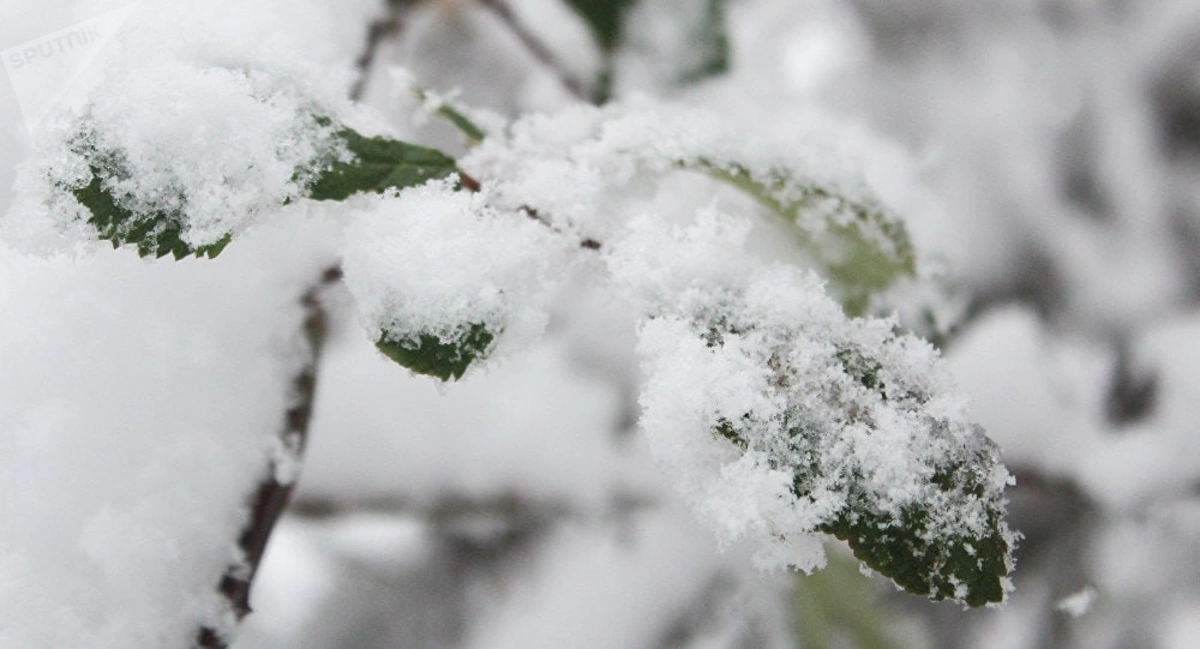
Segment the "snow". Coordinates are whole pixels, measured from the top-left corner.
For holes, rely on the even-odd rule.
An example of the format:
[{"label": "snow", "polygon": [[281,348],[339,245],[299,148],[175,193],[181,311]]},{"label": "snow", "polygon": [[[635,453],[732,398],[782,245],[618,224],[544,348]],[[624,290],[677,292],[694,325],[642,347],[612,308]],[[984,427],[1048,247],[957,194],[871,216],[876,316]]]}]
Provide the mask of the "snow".
[{"label": "snow", "polygon": [[[621,54],[616,103],[582,108],[491,14],[466,2],[422,3],[381,51],[366,88],[372,111],[345,102],[368,20],[382,14],[382,2],[218,1],[199,4],[142,1],[115,49],[96,62],[95,91],[29,145],[10,91],[0,89],[0,204],[6,208],[14,163],[32,146],[15,193],[20,203],[0,220],[0,442],[0,646],[153,646],[187,643],[198,624],[223,616],[213,583],[231,561],[245,495],[273,459],[281,480],[299,479],[301,503],[387,511],[284,523],[267,557],[246,646],[324,646],[368,636],[401,616],[414,629],[466,610],[469,646],[628,646],[655,641],[719,573],[778,605],[781,584],[745,568],[820,567],[825,538],[813,532],[846,498],[836,479],[816,485],[803,503],[794,494],[784,431],[801,419],[818,430],[811,445],[833,471],[856,469],[881,509],[938,496],[923,487],[940,458],[962,452],[997,453],[970,422],[977,419],[1021,476],[1026,519],[1053,518],[1031,543],[1010,609],[968,619],[929,613],[945,646],[1189,646],[1197,626],[1196,569],[1200,331],[1195,304],[1195,145],[1169,139],[1162,93],[1188,93],[1198,15],[1191,2],[1159,0],[1112,10],[1110,3],[892,2],[729,2],[734,71],[693,88],[673,87],[671,62],[646,53],[679,51],[682,17],[657,0],[640,3],[631,32],[642,51]],[[812,182],[904,215],[923,262],[937,256],[966,309],[961,336],[947,336],[947,360],[896,327],[924,316],[917,295],[942,315],[955,303],[920,280],[875,303],[903,307],[899,319],[845,320],[789,226],[759,218],[762,207],[695,170],[709,162],[769,184],[773,200],[793,200]],[[461,134],[425,128],[382,87],[392,63],[406,64],[434,98],[477,103],[491,137],[461,162],[484,189],[457,193],[444,183],[322,207],[296,200],[311,165],[339,152],[311,115],[328,113],[360,129],[461,149]],[[192,246],[237,235],[220,260],[148,264],[95,244],[67,184],[86,181],[87,147],[120,152],[131,180],[109,172],[103,180],[139,215],[180,208]],[[347,286],[325,296],[333,318],[308,456],[299,467],[293,442],[276,437],[299,351],[297,296],[344,254]],[[380,333],[449,335],[475,321],[503,331],[495,358],[448,389],[406,374],[371,347]],[[481,505],[511,497],[559,516],[480,580],[452,581],[466,560],[445,548],[488,542],[511,522],[484,517],[453,526],[423,518],[447,500]],[[557,0],[511,0],[517,12],[582,79],[599,65],[581,22]],[[27,42],[114,8],[121,2],[59,2],[0,8],[0,48]],[[1108,413],[1121,365],[1153,387],[1146,410],[1122,420]],[[698,646],[734,645],[740,620],[762,610],[728,611]],[[813,237],[845,214],[814,210],[799,224]],[[971,529],[981,521],[945,506],[946,530]],[[622,519],[613,504],[630,495],[650,511]],[[858,380],[874,361],[885,386],[873,391]],[[986,487],[997,498],[1008,476],[995,464]],[[734,421],[745,450],[713,429]],[[925,435],[928,420],[948,422],[945,438]],[[879,131],[915,150],[880,144]]]},{"label": "snow", "polygon": [[[701,185],[708,205],[672,204],[652,182],[686,171],[741,173],[764,188],[766,201],[799,203],[814,185],[868,206],[878,203],[855,163],[871,151],[862,138],[822,121],[772,138],[723,123],[716,113],[637,97],[602,109],[579,107],[523,118],[466,154],[461,167],[482,183],[479,192],[462,191],[454,178],[349,201],[323,232],[342,257],[346,287],[370,340],[414,340],[430,334],[448,342],[478,324],[499,335],[500,352],[532,347],[551,321],[545,299],[556,294],[556,278],[586,268],[641,318],[637,330],[645,375],[640,430],[657,461],[670,468],[681,494],[724,547],[749,538],[764,571],[791,565],[809,571],[824,563],[818,530],[846,506],[854,477],[877,508],[894,514],[914,502],[930,508],[934,535],[982,535],[989,521],[929,484],[936,471],[965,453],[984,457],[984,503],[997,504],[1008,477],[963,414],[932,347],[894,332],[895,320],[847,320],[815,273],[759,258],[744,245],[756,221],[723,213],[724,204],[746,208],[746,199],[728,199],[712,181]],[[185,44],[151,57],[166,25],[180,26],[176,16],[124,38],[118,74],[108,78],[42,137],[19,182],[13,235],[44,234],[31,247],[49,247],[54,234],[86,235],[82,210],[71,191],[87,184],[92,173],[135,219],[178,218],[188,245],[211,245],[232,233],[246,258],[248,241],[290,218],[319,222],[337,210],[298,201],[315,168],[341,155],[333,130],[343,119],[364,119],[340,96],[345,80],[253,50],[217,57],[204,44]],[[316,421],[315,460],[301,495],[326,493],[333,502],[375,495],[420,503],[443,497],[486,497],[506,489],[535,501],[582,500],[592,506],[611,498],[618,462],[605,439],[617,426],[604,413],[616,410],[604,389],[538,389],[553,405],[518,416],[500,414],[490,400],[528,398],[521,366],[477,369],[481,377],[443,395],[428,384],[411,383],[362,344],[344,367],[330,359],[330,371],[370,376],[387,367],[397,378],[345,381],[320,399],[339,419]],[[279,480],[296,479],[295,440],[269,437],[244,454],[242,471],[223,480],[229,494],[245,493],[264,456],[275,460]],[[103,510],[81,533],[85,548],[118,566],[138,559],[137,549],[112,541],[135,521]],[[797,213],[795,226],[815,234],[853,218],[833,200]],[[364,429],[329,446],[360,454],[365,440],[379,451],[380,466],[354,460],[350,476],[337,466],[345,457],[321,446],[350,420]],[[178,608],[176,633],[220,603],[211,589],[190,588],[208,599]],[[405,422],[397,423],[394,409],[354,408],[376,390],[394,407],[409,393]],[[543,375],[569,375],[553,344],[532,361]],[[802,498],[795,493],[795,473],[810,458],[819,465]],[[233,532],[227,527],[201,550],[227,555]],[[747,447],[739,450],[712,432],[724,421]],[[272,401],[247,391],[258,406],[278,413],[284,389]],[[167,553],[180,551],[170,535],[146,540]],[[576,433],[568,442],[545,438],[547,431]],[[577,424],[580,408],[592,409],[591,425]],[[583,239],[599,243],[601,256],[581,248]],[[854,373],[876,373],[879,391]],[[216,356],[207,340],[195,354]],[[156,478],[187,473],[173,466]],[[412,429],[398,445],[397,428]]]},{"label": "snow", "polygon": [[92,91],[85,106],[41,133],[32,161],[25,166],[18,180],[17,224],[36,231],[39,221],[59,232],[80,230],[78,223],[92,217],[70,192],[88,185],[94,174],[120,207],[133,214],[129,227],[162,214],[175,215],[182,223],[182,239],[194,248],[214,244],[227,234],[240,234],[263,213],[298,198],[317,168],[340,155],[332,126],[318,126],[316,116],[336,117],[341,106],[321,100],[295,81],[264,71],[214,67],[206,62],[153,57],[130,47],[147,64],[131,65]]},{"label": "snow", "polygon": [[[326,230],[317,228],[306,236],[291,227],[264,230],[219,261],[146,264],[130,254],[108,254],[85,258],[31,259],[0,248],[5,280],[0,293],[0,394],[2,513],[6,521],[0,549],[1,646],[114,646],[187,644],[201,622],[214,623],[224,609],[214,587],[226,565],[239,560],[234,543],[244,518],[243,500],[264,471],[280,430],[291,378],[300,361],[298,295],[317,272]],[[270,255],[277,263],[262,266],[261,255]]]},{"label": "snow", "polygon": [[[72,248],[86,232],[68,221],[78,210],[27,209],[53,190],[35,170],[72,164],[60,142],[45,134],[36,161],[26,160],[16,206],[10,206],[7,190],[27,143],[9,138],[23,125],[6,89],[0,104],[0,213],[0,368],[0,488],[5,522],[0,544],[0,645],[17,647],[189,646],[202,623],[221,625],[227,615],[215,586],[226,567],[240,561],[235,542],[246,515],[244,503],[276,449],[293,374],[301,357],[299,296],[334,256],[326,242],[337,234],[319,215],[294,207],[262,214],[260,226],[218,261],[146,264],[127,251],[90,254]],[[285,135],[300,106],[296,90],[237,68],[247,50],[274,51],[276,63],[303,47],[312,60],[347,66],[355,54],[366,2],[347,3],[337,13],[318,3],[261,3],[255,7],[218,1],[197,12],[180,2],[138,3],[133,23],[121,33],[125,48],[100,62],[116,66],[92,79],[100,83],[91,115],[133,152],[140,171],[158,169],[153,183],[198,182],[203,174],[224,172],[243,185],[223,195],[200,195],[195,241],[208,240],[222,219],[219,208],[262,205],[258,184],[277,199],[288,192],[283,166],[306,157],[313,142],[266,139]],[[57,2],[30,11],[26,3],[8,3],[0,11],[0,36],[6,46],[33,39],[118,5],[111,2]],[[208,41],[220,41],[226,68],[204,71],[180,51]],[[236,139],[192,129],[194,119],[243,130]],[[174,160],[180,147],[199,148],[207,159]],[[171,33],[150,48],[137,29]],[[19,244],[22,251],[55,252],[51,258],[32,257],[9,247]],[[244,155],[259,168],[238,168],[234,156]],[[249,101],[249,92],[262,92],[267,103]],[[297,220],[304,225],[282,227],[277,218]]]},{"label": "snow", "polygon": [[501,212],[489,206],[488,195],[454,190],[457,178],[406,189],[368,204],[347,232],[344,253],[345,282],[354,297],[372,339],[408,340],[432,334],[448,342],[473,325],[485,325],[489,331],[506,333],[500,339],[505,346],[528,344],[545,326],[546,317],[537,300],[553,288],[551,272],[565,262],[566,243],[558,240],[548,228],[521,212]]},{"label": "snow", "polygon": [[1007,463],[1040,467],[1050,475],[1070,474],[1083,449],[1089,448],[1102,438],[1102,425],[1098,420],[1112,363],[1106,351],[1077,338],[1056,339],[1046,330],[1031,310],[1014,306],[999,308],[980,317],[956,343],[948,355],[948,361],[964,392],[972,396],[971,408],[974,415],[1003,449]]},{"label": "snow", "polygon": [[1031,311],[1008,306],[985,315],[955,346],[948,359],[965,392],[972,395],[972,411],[1004,450],[1006,462],[1036,468],[1048,475],[1069,477],[1086,489],[1089,495],[1113,510],[1132,511],[1160,497],[1172,497],[1187,490],[1200,475],[1195,467],[1199,461],[1192,438],[1192,426],[1199,414],[1191,385],[1196,385],[1200,348],[1195,344],[1198,327],[1195,315],[1178,315],[1144,331],[1133,345],[1134,371],[1138,377],[1153,377],[1159,387],[1152,417],[1117,429],[1103,415],[1115,361],[1110,351],[1081,336],[1061,334],[1042,326]]},{"label": "snow", "polygon": [[[710,210],[700,213],[694,226],[670,229],[639,224],[607,254],[615,276],[648,308],[638,333],[646,382],[640,400],[643,410],[640,426],[651,452],[674,474],[678,490],[725,544],[747,536],[763,548],[758,561],[771,569],[789,565],[808,571],[824,564],[823,552],[811,536],[846,506],[854,483],[870,494],[881,511],[896,512],[915,503],[928,507],[936,522],[930,534],[985,536],[988,520],[930,483],[938,468],[981,453],[985,503],[999,503],[1008,477],[990,443],[970,421],[936,353],[923,340],[893,334],[894,320],[847,319],[813,274],[778,264],[756,263],[742,251],[745,222]],[[728,425],[744,447],[744,454],[716,431]],[[791,485],[800,474],[811,493],[800,498]],[[707,272],[690,273],[700,258],[707,262]],[[807,552],[784,551],[775,546],[797,544]],[[769,566],[766,556],[783,557],[783,563]],[[854,373],[871,372],[871,386]],[[648,261],[642,251],[655,251]]]},{"label": "snow", "polygon": [[[808,115],[772,137],[699,108],[638,97],[601,108],[578,106],[547,114],[534,114],[516,121],[506,134],[497,134],[470,152],[460,162],[463,169],[492,188],[496,203],[514,208],[527,203],[554,219],[556,224],[601,241],[620,229],[620,214],[636,210],[629,202],[653,196],[654,181],[680,169],[728,171],[745,168],[748,177],[767,186],[772,198],[786,204],[801,199],[812,185],[822,187],[851,201],[872,205],[879,202],[858,170],[874,156],[896,163],[886,150],[864,134],[821,114]],[[839,210],[814,209],[801,210],[797,224],[803,230],[818,232],[851,216]]]},{"label": "snow", "polygon": [[1079,617],[1089,612],[1093,606],[1098,596],[1094,588],[1089,586],[1060,600],[1056,607],[1059,610],[1073,617]]}]

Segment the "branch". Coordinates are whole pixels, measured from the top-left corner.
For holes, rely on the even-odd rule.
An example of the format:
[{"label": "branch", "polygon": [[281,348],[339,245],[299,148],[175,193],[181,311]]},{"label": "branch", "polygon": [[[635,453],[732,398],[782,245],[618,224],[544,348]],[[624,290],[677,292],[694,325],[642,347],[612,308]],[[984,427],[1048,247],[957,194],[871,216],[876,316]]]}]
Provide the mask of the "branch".
[{"label": "branch", "polygon": [[561,60],[532,32],[523,25],[505,0],[479,0],[480,4],[489,10],[504,23],[507,28],[517,37],[534,58],[555,75],[563,87],[579,100],[591,103],[597,103],[593,95],[563,64]]},{"label": "branch", "polygon": [[[291,406],[285,411],[282,430],[279,437],[284,452],[270,457],[265,473],[249,503],[250,519],[243,528],[238,540],[242,561],[227,568],[219,583],[218,589],[239,623],[252,610],[249,604],[249,592],[270,536],[288,501],[295,485],[294,472],[290,468],[303,454],[314,401],[318,359],[327,328],[327,317],[320,298],[323,290],[339,281],[343,274],[337,266],[325,269],[318,282],[306,289],[300,300],[305,315],[302,325],[307,357],[291,383]],[[197,633],[196,646],[206,649],[226,649],[229,640],[219,629],[204,625]]]},{"label": "branch", "polygon": [[[560,235],[563,231],[535,209],[527,205],[523,205],[518,209],[529,218],[549,228]],[[459,182],[462,188],[472,192],[480,192],[482,187],[479,181],[462,171],[458,169]],[[579,244],[581,248],[594,251],[602,248],[602,243],[592,238],[582,238]]]},{"label": "branch", "polygon": [[401,26],[400,11],[402,3],[392,3],[385,17],[375,20],[369,24],[365,46],[356,63],[359,74],[350,90],[349,95],[352,100],[357,101],[361,100],[380,44],[386,37],[394,35],[399,32]]},{"label": "branch", "polygon": [[633,513],[660,508],[662,504],[651,495],[630,489],[621,488],[612,493],[607,506],[594,511],[582,510],[568,501],[557,499],[544,499],[509,491],[481,496],[472,496],[455,493],[442,494],[432,499],[411,498],[403,496],[383,496],[344,500],[310,496],[295,503],[289,513],[303,518],[321,520],[342,516],[368,514],[382,516],[408,517],[420,519],[435,527],[453,527],[466,521],[483,518],[501,521],[512,527],[539,526],[564,520],[622,520]]}]

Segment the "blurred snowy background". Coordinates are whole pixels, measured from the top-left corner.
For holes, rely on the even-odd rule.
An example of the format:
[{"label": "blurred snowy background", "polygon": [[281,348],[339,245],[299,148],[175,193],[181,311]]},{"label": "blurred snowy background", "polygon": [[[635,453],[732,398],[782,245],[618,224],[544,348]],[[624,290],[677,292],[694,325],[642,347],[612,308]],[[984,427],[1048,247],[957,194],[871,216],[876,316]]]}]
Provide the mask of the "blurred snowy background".
[{"label": "blurred snowy background", "polygon": [[[738,547],[719,553],[646,458],[635,431],[637,380],[630,320],[606,298],[568,282],[543,344],[446,390],[398,371],[374,351],[339,287],[326,296],[331,322],[307,456],[293,506],[272,540],[237,647],[570,647],[574,648],[745,647],[1196,647],[1200,636],[1200,188],[1200,3],[1189,0],[730,0],[724,5],[732,58],[729,73],[684,87],[674,81],[694,36],[682,27],[707,1],[637,0],[614,65],[614,94],[669,96],[769,130],[817,111],[832,113],[907,152],[908,166],[892,180],[912,185],[904,212],[919,249],[942,268],[944,353],[1014,475],[1010,524],[1023,533],[1012,599],[1004,610],[969,611],[921,600],[859,575],[855,562],[835,553],[825,573],[761,576]],[[35,257],[0,244],[0,643],[7,647],[180,646],[212,598],[213,567],[227,560],[263,447],[284,410],[301,292],[334,257],[332,225],[317,213],[301,231],[266,224],[214,261],[144,262],[124,253]],[[413,139],[449,148],[461,145],[444,125],[415,123],[398,105],[395,65],[430,87],[505,115],[551,110],[575,101],[559,78],[594,76],[603,59],[582,22],[562,0],[507,0],[518,21],[553,54],[560,71],[539,60],[493,9],[472,0],[216,0],[178,9],[179,37],[268,48],[344,71],[346,92],[354,88]],[[18,47],[116,8],[159,9],[170,2],[8,1],[0,8],[0,51]],[[17,68],[6,58],[11,84],[0,84],[0,214],[8,209],[13,178],[30,145]],[[374,59],[361,62],[373,24]]]}]

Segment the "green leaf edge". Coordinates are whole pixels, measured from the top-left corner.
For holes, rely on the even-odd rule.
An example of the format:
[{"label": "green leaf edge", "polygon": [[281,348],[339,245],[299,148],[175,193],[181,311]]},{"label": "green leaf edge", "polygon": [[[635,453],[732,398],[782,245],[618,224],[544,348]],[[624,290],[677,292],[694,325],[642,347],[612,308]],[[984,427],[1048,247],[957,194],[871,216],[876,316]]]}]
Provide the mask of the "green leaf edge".
[{"label": "green leaf edge", "polygon": [[[343,200],[359,192],[381,193],[390,189],[401,189],[448,177],[459,173],[454,159],[438,150],[380,136],[366,137],[349,128],[342,127],[335,135],[343,141],[351,159],[331,161],[319,170],[304,189],[304,195],[315,200]],[[214,243],[194,247],[183,241],[182,215],[171,212],[160,212],[141,218],[119,205],[116,197],[101,179],[104,171],[93,162],[116,158],[85,148],[80,154],[89,160],[90,181],[86,185],[69,189],[74,197],[90,214],[86,222],[95,228],[99,239],[109,241],[115,249],[126,244],[136,247],[139,256],[160,258],[170,254],[177,260],[188,256],[216,258],[232,240],[232,233],[227,233]],[[333,122],[324,116],[314,119],[319,126],[327,126]]]},{"label": "green leaf edge", "polygon": [[[821,525],[816,529],[848,543],[856,558],[869,568],[887,577],[906,592],[927,597],[935,601],[950,600],[961,601],[971,608],[1004,602],[1007,594],[1004,581],[1012,571],[1012,536],[1004,522],[1002,503],[985,503],[987,535],[981,537],[953,536],[948,538],[928,533],[929,509],[915,505],[902,508],[899,517],[875,510],[864,492],[851,486],[848,502],[832,521]],[[941,468],[930,481],[945,493],[960,489],[968,499],[982,500],[985,495],[984,478],[964,462]],[[847,374],[868,389],[879,392],[886,402],[885,385],[877,378],[882,365],[853,349],[843,348],[836,353]],[[749,445],[732,421],[723,418],[711,429],[714,435],[728,441],[744,453]],[[799,498],[807,497],[802,474],[796,474],[791,491]],[[967,588],[966,596],[959,599],[956,581]],[[791,437],[804,434],[794,430]],[[987,458],[979,456],[980,463],[986,462]]]},{"label": "green leaf edge", "polygon": [[[1004,582],[1011,571],[1011,536],[1003,522],[1002,507],[987,507],[987,535],[977,538],[958,535],[948,538],[928,533],[929,510],[919,506],[904,507],[898,518],[888,513],[873,510],[864,492],[851,488],[848,503],[833,520],[818,526],[817,530],[847,542],[855,557],[869,568],[887,577],[906,592],[927,597],[933,601],[951,600],[964,602],[967,606],[977,607],[1004,602],[1007,593]],[[983,494],[980,487],[970,485],[969,467],[955,466],[934,476],[933,482],[944,491],[953,491],[960,481],[968,483],[965,489],[970,497],[978,498]],[[713,434],[728,441],[744,451],[748,444],[729,420],[720,420],[713,429]],[[800,499],[808,496],[799,474],[793,482],[792,492]],[[966,595],[960,599],[955,581],[967,587]]]},{"label": "green leaf edge", "polygon": [[381,193],[390,189],[402,189],[449,177],[458,173],[455,160],[441,151],[382,136],[366,137],[349,128],[342,128],[337,134],[344,142],[351,155],[350,160],[335,160],[320,170],[306,190],[307,197],[322,201],[339,201],[361,192]]},{"label": "green leaf edge", "polygon": [[183,241],[179,214],[159,213],[150,218],[136,218],[132,212],[119,206],[114,196],[104,185],[100,178],[100,171],[94,167],[89,167],[92,175],[90,182],[85,186],[71,190],[77,201],[90,211],[90,217],[85,221],[96,229],[98,238],[111,242],[114,249],[127,244],[134,245],[139,256],[161,258],[169,254],[178,260],[188,256],[216,258],[232,240],[228,233],[213,244],[193,247]]},{"label": "green leaf edge", "polygon": [[376,343],[376,347],[391,360],[416,373],[436,377],[444,382],[461,379],[470,365],[488,354],[496,335],[485,324],[477,323],[467,327],[456,337],[447,341],[436,335],[424,333],[414,337],[392,338],[385,332]]}]

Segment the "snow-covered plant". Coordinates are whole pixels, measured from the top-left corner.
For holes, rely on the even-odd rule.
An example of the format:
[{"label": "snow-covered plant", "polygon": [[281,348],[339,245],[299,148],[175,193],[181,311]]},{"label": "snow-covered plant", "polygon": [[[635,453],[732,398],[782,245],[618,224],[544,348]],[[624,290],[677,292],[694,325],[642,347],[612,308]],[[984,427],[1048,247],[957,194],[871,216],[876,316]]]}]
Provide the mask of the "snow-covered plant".
[{"label": "snow-covered plant", "polygon": [[[835,141],[783,137],[724,124],[720,115],[643,98],[523,116],[509,123],[422,94],[427,109],[461,130],[468,147],[460,156],[397,139],[363,107],[322,91],[316,71],[182,54],[141,63],[98,86],[81,107],[61,119],[23,170],[12,229],[109,243],[147,257],[216,257],[264,220],[302,202],[323,202],[340,223],[340,267],[368,335],[381,353],[409,371],[449,383],[532,344],[549,321],[549,302],[565,276],[584,274],[639,316],[637,346],[644,373],[639,431],[695,512],[723,543],[751,539],[761,568],[814,570],[824,564],[822,544],[830,535],[847,542],[859,561],[909,592],[972,606],[1001,603],[1009,592],[1015,536],[1005,525],[1005,486],[1011,482],[996,447],[968,417],[936,349],[887,313],[889,291],[918,280],[918,257],[901,218],[871,189]],[[662,208],[662,195],[688,191],[695,209]],[[601,22],[591,21],[601,44],[614,37]],[[718,65],[719,58],[700,62],[699,71]],[[784,237],[775,249],[761,240]]]}]

